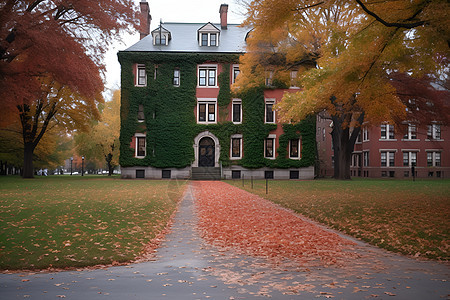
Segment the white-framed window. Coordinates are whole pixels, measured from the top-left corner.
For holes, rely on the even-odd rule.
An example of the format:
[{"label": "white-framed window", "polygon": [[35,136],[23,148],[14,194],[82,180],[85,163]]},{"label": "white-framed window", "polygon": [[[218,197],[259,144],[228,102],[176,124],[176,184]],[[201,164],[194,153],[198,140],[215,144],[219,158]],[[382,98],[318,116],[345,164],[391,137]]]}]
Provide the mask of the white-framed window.
[{"label": "white-framed window", "polygon": [[241,159],[242,157],[242,135],[240,134],[236,134],[231,136],[230,155],[230,159],[234,160],[235,159]]},{"label": "white-framed window", "polygon": [[198,68],[198,86],[201,87],[217,87],[217,65],[199,65]]},{"label": "white-framed window", "polygon": [[156,65],[154,67],[154,80],[156,80],[158,75],[158,67],[160,66]]},{"label": "white-framed window", "polygon": [[276,135],[272,134],[271,134],[265,139],[264,148],[265,146],[264,154],[265,158],[271,159],[275,159],[275,147]]},{"label": "white-framed window", "polygon": [[428,125],[427,135],[427,139],[430,140],[440,140],[441,138],[441,126],[438,124],[430,124],[432,125]]},{"label": "white-framed window", "polygon": [[395,139],[394,126],[395,125],[386,124],[382,124],[381,127],[381,140],[393,140]]},{"label": "white-framed window", "polygon": [[361,165],[361,154],[359,153],[353,153],[352,156],[351,163],[351,167],[360,167]]},{"label": "white-framed window", "polygon": [[380,150],[380,163],[381,167],[391,167],[395,166],[395,154],[396,150]]},{"label": "white-framed window", "polygon": [[417,152],[419,151],[403,151],[403,166],[410,167],[414,165],[415,166],[417,166]]},{"label": "white-framed window", "polygon": [[142,133],[136,133],[135,136],[135,157],[138,158],[144,158],[146,155],[146,135]]},{"label": "white-framed window", "polygon": [[361,142],[362,144],[362,131],[360,130],[357,136],[357,138],[355,142],[356,143],[360,144]]},{"label": "white-framed window", "polygon": [[289,158],[292,159],[300,159],[301,157],[301,143],[299,138],[295,139],[293,139],[289,140]]},{"label": "white-framed window", "polygon": [[167,35],[163,33],[163,34],[160,35],[159,33],[153,35],[154,41],[154,45],[167,45],[167,40],[168,42]]},{"label": "white-framed window", "polygon": [[138,111],[137,116],[138,122],[144,122],[145,118],[144,110],[144,106],[143,104],[139,104],[138,107]]},{"label": "white-framed window", "polygon": [[275,73],[272,71],[266,71],[265,74],[265,85],[268,86],[272,86],[273,74]]},{"label": "white-framed window", "polygon": [[173,78],[173,86],[180,86],[180,70],[178,69],[174,69]]},{"label": "white-framed window", "polygon": [[364,128],[362,129],[363,135],[363,142],[369,141],[369,132],[368,128]]},{"label": "white-framed window", "polygon": [[242,122],[242,100],[240,99],[233,99],[232,102],[232,122],[235,124],[241,124]]},{"label": "white-framed window", "polygon": [[369,151],[364,151],[363,154],[363,165],[364,167],[368,167],[370,163],[369,156],[370,158]]},{"label": "white-framed window", "polygon": [[441,166],[441,155],[442,157],[441,151],[437,151],[427,150],[427,166],[430,167],[432,166],[437,167]]},{"label": "white-framed window", "polygon": [[201,32],[200,35],[200,46],[218,46],[219,42],[218,38],[219,34],[217,33],[205,32]]},{"label": "white-framed window", "polygon": [[297,88],[297,77],[298,71],[290,71],[290,87],[293,88]]},{"label": "white-framed window", "polygon": [[233,64],[232,67],[232,83],[234,84],[236,81],[236,79],[240,72],[239,65],[237,64]]},{"label": "white-framed window", "polygon": [[211,98],[199,98],[197,102],[197,123],[204,124],[213,124],[217,123],[217,99]]},{"label": "white-framed window", "polygon": [[403,138],[405,140],[416,140],[417,138],[417,129],[416,125],[408,124],[407,132],[406,133]]},{"label": "white-framed window", "polygon": [[270,98],[266,98],[265,101],[265,123],[275,123],[275,112],[273,109],[275,103],[275,99]]},{"label": "white-framed window", "polygon": [[146,68],[144,64],[137,64],[136,67],[136,81],[135,85],[138,86],[143,87],[147,85],[147,79]]}]

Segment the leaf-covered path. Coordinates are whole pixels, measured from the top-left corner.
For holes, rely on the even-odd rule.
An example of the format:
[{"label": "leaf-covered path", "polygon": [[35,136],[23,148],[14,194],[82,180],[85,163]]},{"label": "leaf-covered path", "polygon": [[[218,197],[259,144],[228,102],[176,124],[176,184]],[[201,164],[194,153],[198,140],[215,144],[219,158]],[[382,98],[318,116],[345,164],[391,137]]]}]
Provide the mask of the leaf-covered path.
[{"label": "leaf-covered path", "polygon": [[101,299],[251,299],[255,298],[292,299],[310,299],[318,297],[342,299],[360,299],[376,297],[380,299],[439,299],[449,296],[449,269],[447,265],[428,261],[420,261],[389,253],[348,238],[308,221],[261,198],[221,182],[193,182],[187,189],[169,233],[154,256],[148,261],[124,266],[90,270],[50,273],[0,274],[0,299]]}]

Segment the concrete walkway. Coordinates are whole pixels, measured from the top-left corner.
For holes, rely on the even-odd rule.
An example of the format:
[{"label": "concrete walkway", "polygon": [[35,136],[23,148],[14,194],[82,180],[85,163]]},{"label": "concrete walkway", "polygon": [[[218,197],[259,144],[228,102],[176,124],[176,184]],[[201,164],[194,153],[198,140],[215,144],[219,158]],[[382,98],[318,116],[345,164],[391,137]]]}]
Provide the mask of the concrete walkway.
[{"label": "concrete walkway", "polygon": [[194,200],[189,186],[175,218],[171,232],[158,250],[153,261],[105,269],[49,273],[0,274],[0,299],[89,299],[249,299],[270,297],[274,299],[307,299],[320,298],[353,299],[449,299],[450,290],[448,265],[426,261],[420,261],[389,253],[357,241],[357,249],[361,257],[347,267],[323,267],[307,268],[288,263],[275,266],[263,259],[240,255],[214,248],[205,244],[195,230],[196,219],[194,209]]}]

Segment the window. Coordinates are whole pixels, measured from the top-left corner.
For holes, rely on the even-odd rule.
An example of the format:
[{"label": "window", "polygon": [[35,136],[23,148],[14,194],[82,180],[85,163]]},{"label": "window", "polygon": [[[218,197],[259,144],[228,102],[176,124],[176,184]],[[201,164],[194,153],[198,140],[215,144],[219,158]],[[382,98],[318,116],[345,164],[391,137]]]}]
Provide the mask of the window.
[{"label": "window", "polygon": [[394,131],[394,126],[392,125],[386,124],[382,124],[381,127],[381,139],[393,139],[395,138]]},{"label": "window", "polygon": [[272,170],[268,171],[267,169],[264,174],[264,178],[267,179],[274,179],[274,171]]},{"label": "window", "polygon": [[354,167],[360,167],[361,165],[361,154],[357,153],[356,154],[352,154],[351,166]]},{"label": "window", "polygon": [[362,129],[363,133],[363,142],[365,141],[369,141],[369,133],[368,128],[364,128]]},{"label": "window", "polygon": [[147,80],[145,65],[137,65],[137,77],[136,86],[146,86]]},{"label": "window", "polygon": [[136,154],[135,152],[136,157],[142,158],[146,156],[146,138],[144,134],[136,134]]},{"label": "window", "polygon": [[273,111],[273,108],[275,101],[274,99],[266,99],[265,102],[265,123],[275,123],[275,111]]},{"label": "window", "polygon": [[265,74],[265,85],[268,86],[272,86],[273,71],[266,71]]},{"label": "window", "polygon": [[273,135],[269,135],[269,137],[265,139],[265,153],[264,151],[265,158],[274,159],[275,157],[275,136]]},{"label": "window", "polygon": [[136,178],[145,178],[145,170],[141,169],[137,169],[139,170],[136,170]]},{"label": "window", "polygon": [[180,70],[178,69],[174,69],[173,80],[173,85],[176,86],[180,86]]},{"label": "window", "polygon": [[295,71],[291,71],[290,74],[290,87],[297,87],[297,73],[299,72]]},{"label": "window", "polygon": [[241,159],[242,157],[242,135],[232,135],[231,138],[231,154],[230,159]]},{"label": "window", "polygon": [[165,179],[170,179],[171,177],[171,170],[162,170],[162,178]]},{"label": "window", "polygon": [[357,143],[361,143],[362,142],[361,137],[361,130],[358,134],[357,138],[355,142]]},{"label": "window", "polygon": [[232,121],[234,124],[238,124],[242,123],[242,103],[240,99],[233,99],[232,104]]},{"label": "window", "polygon": [[366,151],[364,152],[363,153],[363,163],[364,167],[368,167],[370,162],[369,159],[369,153],[370,152]]},{"label": "window", "polygon": [[232,83],[235,83],[236,79],[240,72],[239,67],[239,65],[233,65]]},{"label": "window", "polygon": [[139,104],[138,107],[138,112],[137,117],[139,122],[143,122],[145,118],[144,115],[144,108],[143,104]]},{"label": "window", "polygon": [[158,45],[166,45],[166,35],[164,34],[156,34],[154,39],[155,43],[153,44]]},{"label": "window", "polygon": [[436,124],[431,124],[433,125],[428,125],[427,135],[427,139],[432,140],[432,139],[436,140],[440,140],[441,138],[441,130],[440,125]]},{"label": "window", "polygon": [[407,131],[405,135],[404,134],[404,139],[413,140],[417,139],[417,136],[416,125],[408,125]]},{"label": "window", "polygon": [[232,179],[240,179],[241,177],[241,171],[239,170],[232,170]]},{"label": "window", "polygon": [[210,46],[217,46],[217,34],[210,34]]},{"label": "window", "polygon": [[197,119],[198,117],[198,123],[216,123],[216,99],[204,100],[199,99],[198,101],[198,105],[197,110],[198,114]]},{"label": "window", "polygon": [[441,152],[435,151],[431,151],[427,152],[427,166],[431,167],[432,166],[441,166]]},{"label": "window", "polygon": [[381,151],[381,166],[384,167],[391,167],[395,166],[395,152],[393,151]]},{"label": "window", "polygon": [[300,159],[300,139],[293,139],[289,140],[289,157],[292,159]]},{"label": "window", "polygon": [[203,87],[209,86],[210,87],[215,87],[216,85],[216,74],[217,66],[199,66],[198,77],[198,86]]},{"label": "window", "polygon": [[417,166],[417,152],[410,151],[407,151],[403,152],[403,166],[411,167],[412,165]]},{"label": "window", "polygon": [[290,174],[289,179],[299,179],[299,171],[297,170],[290,170]]},{"label": "window", "polygon": [[206,33],[202,33],[201,36],[201,46],[208,46],[208,34]]}]

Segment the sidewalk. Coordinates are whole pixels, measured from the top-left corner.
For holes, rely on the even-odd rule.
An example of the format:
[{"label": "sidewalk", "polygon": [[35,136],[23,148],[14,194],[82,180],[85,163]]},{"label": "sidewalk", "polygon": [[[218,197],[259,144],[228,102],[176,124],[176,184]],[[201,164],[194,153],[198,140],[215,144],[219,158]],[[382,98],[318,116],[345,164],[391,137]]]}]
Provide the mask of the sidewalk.
[{"label": "sidewalk", "polygon": [[380,299],[447,299],[450,292],[449,279],[449,268],[444,264],[420,261],[389,253],[356,241],[357,245],[356,249],[362,256],[344,269],[336,266],[307,268],[289,263],[276,266],[261,258],[256,258],[208,246],[199,236],[196,229],[197,219],[194,212],[194,201],[191,185],[187,190],[174,221],[171,232],[158,250],[153,261],[118,267],[112,267],[106,270],[78,271],[51,273],[0,274],[0,299],[93,299],[249,299],[270,297],[274,299],[310,299],[318,297],[342,299],[362,299],[376,297]]}]

